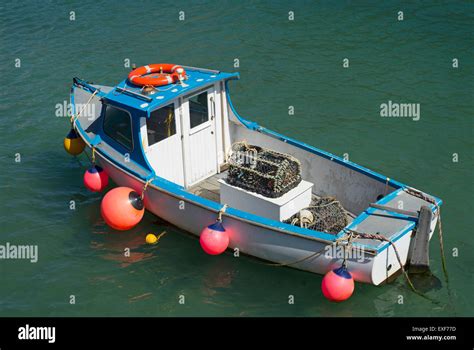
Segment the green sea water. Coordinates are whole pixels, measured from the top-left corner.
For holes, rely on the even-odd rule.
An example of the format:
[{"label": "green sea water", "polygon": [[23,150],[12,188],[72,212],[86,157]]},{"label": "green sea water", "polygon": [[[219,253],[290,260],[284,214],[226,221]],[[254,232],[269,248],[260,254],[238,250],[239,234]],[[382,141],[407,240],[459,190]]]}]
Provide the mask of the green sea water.
[{"label": "green sea water", "polygon": [[[231,1],[214,2],[154,1],[9,1],[0,3],[0,244],[37,244],[39,257],[36,263],[23,260],[0,260],[0,316],[364,316],[473,316],[473,233],[470,219],[473,214],[473,49],[474,7],[472,2],[323,1],[265,2]],[[443,278],[437,236],[431,241],[431,270],[440,280],[426,293],[440,303],[434,304],[412,293],[402,278],[380,287],[358,284],[351,299],[338,305],[325,301],[320,290],[321,276],[286,268],[269,267],[249,257],[234,258],[231,253],[211,258],[201,251],[198,240],[147,213],[143,221],[128,233],[114,234],[100,217],[100,195],[87,192],[81,181],[88,162],[84,155],[76,159],[63,152],[62,140],[68,130],[68,118],[55,116],[57,105],[68,99],[72,77],[77,76],[100,84],[114,85],[128,74],[127,59],[139,66],[150,63],[168,62],[240,72],[242,80],[231,84],[232,99],[240,114],[269,128],[338,155],[348,154],[350,160],[444,199],[442,214],[449,284]],[[380,117],[380,105],[389,101],[420,104],[421,119]],[[145,233],[168,231],[156,246],[144,245]],[[124,256],[124,248],[131,248],[131,257]],[[70,210],[70,200],[76,201],[76,210]],[[294,106],[295,115],[289,115],[289,106]]]}]

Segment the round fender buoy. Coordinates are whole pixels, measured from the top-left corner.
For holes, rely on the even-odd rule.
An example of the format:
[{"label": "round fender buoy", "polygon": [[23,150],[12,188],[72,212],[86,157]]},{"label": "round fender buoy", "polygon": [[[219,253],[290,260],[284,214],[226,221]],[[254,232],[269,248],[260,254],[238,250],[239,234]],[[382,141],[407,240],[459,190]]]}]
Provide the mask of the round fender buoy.
[{"label": "round fender buoy", "polygon": [[149,233],[148,235],[147,233],[145,240],[147,244],[155,244],[158,240],[157,236],[155,234]]},{"label": "round fender buoy", "polygon": [[354,281],[352,276],[348,270],[344,266],[340,266],[342,267],[329,271],[323,278],[321,287],[323,294],[328,300],[336,302],[340,302],[348,299],[352,294],[354,290]]},{"label": "round fender buoy", "polygon": [[80,154],[84,149],[85,148],[85,144],[81,137],[79,136],[75,130],[75,129],[71,128],[71,129],[66,137],[65,136],[64,143],[64,147],[66,151],[70,154],[75,156]]},{"label": "round fender buoy", "polygon": [[89,191],[96,192],[101,192],[108,184],[108,175],[101,167],[96,165],[92,165],[84,174],[84,184]]},{"label": "round fender buoy", "polygon": [[227,248],[229,244],[229,237],[225,229],[220,221],[218,221],[213,224],[208,226],[202,230],[200,237],[200,243],[202,248],[207,254],[214,255],[218,255],[224,252]]},{"label": "round fender buoy", "polygon": [[144,214],[144,204],[140,195],[132,189],[127,187],[117,187],[107,193],[102,200],[101,205],[101,214],[106,223],[111,227],[117,230],[127,230],[132,228],[140,222]]}]

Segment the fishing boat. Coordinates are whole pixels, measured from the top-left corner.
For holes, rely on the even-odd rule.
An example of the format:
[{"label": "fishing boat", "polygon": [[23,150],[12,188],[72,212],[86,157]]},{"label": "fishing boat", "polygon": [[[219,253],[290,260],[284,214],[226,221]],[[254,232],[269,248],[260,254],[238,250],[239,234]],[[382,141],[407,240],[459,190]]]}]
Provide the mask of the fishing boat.
[{"label": "fishing boat", "polygon": [[[429,242],[435,229],[441,203],[440,199],[325,151],[283,135],[240,116],[231,102],[228,85],[239,78],[239,74],[179,65],[157,64],[136,68],[123,80],[114,86],[97,85],[74,77],[71,92],[72,130],[85,144],[89,153],[93,151],[95,161],[117,185],[142,193],[146,210],[187,232],[199,236],[217,220],[229,239],[226,248],[270,262],[323,275],[343,264],[356,281],[377,285],[386,281],[412,259],[417,250],[416,237]],[[235,157],[244,154],[266,166],[258,170]],[[329,229],[323,225],[334,218],[330,215],[339,217],[339,224]],[[338,212],[321,215],[321,210],[329,207]],[[274,190],[278,181],[280,193]]]}]

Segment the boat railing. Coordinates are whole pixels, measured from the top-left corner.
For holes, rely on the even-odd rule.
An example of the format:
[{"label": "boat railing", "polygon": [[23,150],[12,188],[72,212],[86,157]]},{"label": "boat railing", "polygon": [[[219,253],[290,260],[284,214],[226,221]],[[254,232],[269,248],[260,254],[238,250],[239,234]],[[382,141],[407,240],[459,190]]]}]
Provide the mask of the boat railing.
[{"label": "boat railing", "polygon": [[100,88],[94,87],[92,84],[94,83],[91,83],[77,77],[74,77],[73,79],[73,83],[74,85],[82,87],[88,90],[92,93],[93,93],[97,91],[99,92],[99,95],[102,95],[103,93]]},{"label": "boat railing", "polygon": [[116,86],[115,90],[121,93],[124,93],[140,99],[142,99],[148,102],[151,102],[153,99],[150,97],[124,88]]},{"label": "boat railing", "polygon": [[190,66],[180,65],[185,69],[186,69],[198,71],[205,73],[215,74],[219,74],[221,72],[218,70],[214,70],[205,68],[201,68]]}]

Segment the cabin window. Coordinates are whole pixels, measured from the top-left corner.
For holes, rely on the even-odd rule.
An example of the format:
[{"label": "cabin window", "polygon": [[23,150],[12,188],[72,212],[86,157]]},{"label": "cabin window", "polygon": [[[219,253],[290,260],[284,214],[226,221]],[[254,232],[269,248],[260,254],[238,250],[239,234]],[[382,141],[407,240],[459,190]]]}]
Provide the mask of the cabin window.
[{"label": "cabin window", "polygon": [[129,150],[133,150],[132,127],[131,116],[127,111],[114,107],[110,105],[107,105],[106,108],[103,125],[104,133]]},{"label": "cabin window", "polygon": [[150,146],[167,138],[171,136],[176,134],[175,112],[174,105],[175,104],[171,104],[152,112],[146,122],[147,126],[148,146]]},{"label": "cabin window", "polygon": [[193,128],[204,123],[208,121],[209,117],[208,111],[207,92],[204,92],[189,98],[189,104],[190,124],[190,128]]}]

